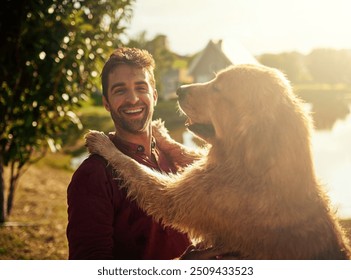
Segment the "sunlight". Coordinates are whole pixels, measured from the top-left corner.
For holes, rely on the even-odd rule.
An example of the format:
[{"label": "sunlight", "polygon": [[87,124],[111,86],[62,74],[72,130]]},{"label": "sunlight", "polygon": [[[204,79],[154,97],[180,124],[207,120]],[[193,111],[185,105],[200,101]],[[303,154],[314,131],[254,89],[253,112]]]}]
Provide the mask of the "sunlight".
[{"label": "sunlight", "polygon": [[260,1],[256,0],[250,1],[239,0],[235,1],[222,0],[214,1],[193,1],[181,0],[168,3],[160,0],[136,1],[133,19],[128,33],[132,36],[143,31],[147,32],[148,36],[153,37],[159,34],[166,34],[169,38],[171,49],[181,54],[191,54],[200,50],[212,39],[222,39],[229,42],[238,41],[244,45],[252,54],[256,55],[266,52],[296,51],[307,52],[316,47],[343,48],[350,48],[351,29],[346,27],[351,25],[351,18],[349,14],[351,10],[351,2],[347,0],[327,0],[323,1],[315,0],[306,1],[302,0],[288,1],[272,0]]},{"label": "sunlight", "polygon": [[317,175],[325,186],[334,205],[338,207],[338,214],[342,217],[347,218],[351,218],[351,176],[350,172],[351,168],[351,148],[349,139],[351,139],[351,114],[344,120],[337,121],[331,132],[323,131],[315,131],[312,138],[312,145],[314,154],[316,171]]}]

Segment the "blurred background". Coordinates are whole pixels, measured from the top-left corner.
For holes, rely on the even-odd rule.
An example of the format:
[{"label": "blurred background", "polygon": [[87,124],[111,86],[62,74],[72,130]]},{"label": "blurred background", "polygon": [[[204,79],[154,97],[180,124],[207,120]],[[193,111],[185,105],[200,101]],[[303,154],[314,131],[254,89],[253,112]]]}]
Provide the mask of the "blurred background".
[{"label": "blurred background", "polygon": [[351,45],[351,2],[347,0],[279,0],[235,0],[182,0],[176,1],[141,0],[5,0],[0,11],[0,226],[0,259],[67,259],[67,245],[65,233],[67,221],[66,189],[74,170],[87,155],[82,138],[89,128],[108,132],[114,129],[109,113],[102,107],[100,75],[103,64],[113,49],[119,46],[146,48],[155,58],[157,87],[160,97],[154,118],[162,118],[175,139],[189,146],[203,145],[184,129],[184,119],[177,111],[175,91],[181,84],[210,81],[216,72],[232,64],[258,63],[277,68],[284,72],[293,85],[296,94],[306,102],[306,109],[311,112],[315,125],[312,140],[316,171],[330,197],[332,205],[347,229],[351,228]]}]

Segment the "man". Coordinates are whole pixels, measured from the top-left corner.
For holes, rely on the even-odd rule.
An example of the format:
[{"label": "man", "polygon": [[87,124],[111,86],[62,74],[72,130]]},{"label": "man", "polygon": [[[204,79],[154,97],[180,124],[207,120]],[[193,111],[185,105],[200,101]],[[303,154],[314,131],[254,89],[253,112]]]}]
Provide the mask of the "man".
[{"label": "man", "polygon": [[[187,236],[171,228],[166,227],[155,221],[138,207],[135,201],[130,201],[126,196],[126,191],[120,188],[122,181],[104,159],[98,155],[92,155],[84,161],[74,174],[68,188],[67,196],[68,206],[68,218],[67,235],[69,246],[69,259],[171,259],[175,258],[190,259],[214,259],[223,252],[218,249],[210,249],[200,250],[191,246]],[[160,149],[152,134],[151,120],[157,100],[154,73],[154,61],[152,57],[147,51],[133,48],[118,48],[110,57],[103,68],[102,75],[103,101],[104,106],[110,113],[115,126],[116,133],[108,135],[117,148],[140,163],[154,169],[164,172],[176,172],[178,168],[185,167],[174,163],[168,154]],[[184,156],[183,165],[188,163],[195,158],[190,154]]]},{"label": "man", "polygon": [[[103,158],[97,155],[92,155],[84,161],[74,174],[68,188],[68,217],[67,236],[69,244],[69,259],[172,259],[180,256],[190,244],[186,235],[169,228],[165,228],[159,223],[155,221],[138,207],[135,202],[128,199],[125,191],[120,189],[122,181]],[[155,88],[154,69],[154,61],[151,55],[146,51],[133,48],[120,48],[113,53],[105,65],[102,72],[103,103],[106,110],[110,112],[115,126],[116,134],[110,134],[110,138],[117,148],[140,163],[163,172],[176,172],[176,168],[164,151],[159,149],[152,135],[151,123],[152,117],[157,100],[157,92]]]}]

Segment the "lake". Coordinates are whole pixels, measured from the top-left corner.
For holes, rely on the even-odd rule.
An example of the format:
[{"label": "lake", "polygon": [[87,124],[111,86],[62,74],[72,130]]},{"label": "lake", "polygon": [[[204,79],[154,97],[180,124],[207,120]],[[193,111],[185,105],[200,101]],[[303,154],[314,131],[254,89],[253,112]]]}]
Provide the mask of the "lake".
[{"label": "lake", "polygon": [[312,136],[312,144],[315,161],[315,168],[318,176],[328,192],[333,205],[337,207],[339,216],[345,218],[351,218],[351,116],[350,112],[351,108],[349,105],[349,112],[346,118],[337,120],[330,130],[315,130]]}]

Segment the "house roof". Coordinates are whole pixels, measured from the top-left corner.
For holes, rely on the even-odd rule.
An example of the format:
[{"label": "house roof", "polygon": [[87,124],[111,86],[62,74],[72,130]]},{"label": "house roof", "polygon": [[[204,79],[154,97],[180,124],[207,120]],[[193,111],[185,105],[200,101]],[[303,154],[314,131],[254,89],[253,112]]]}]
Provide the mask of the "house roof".
[{"label": "house roof", "polygon": [[253,55],[238,42],[233,43],[229,44],[221,40],[210,40],[206,47],[196,56],[192,62],[189,67],[189,74],[193,73],[200,63],[208,53],[210,50],[214,50],[226,61],[230,64],[236,65],[239,64],[257,64],[259,63]]},{"label": "house roof", "polygon": [[242,44],[237,41],[228,43],[230,42],[224,41],[221,46],[222,50],[229,59],[234,65],[241,64],[260,64],[257,60]]}]

